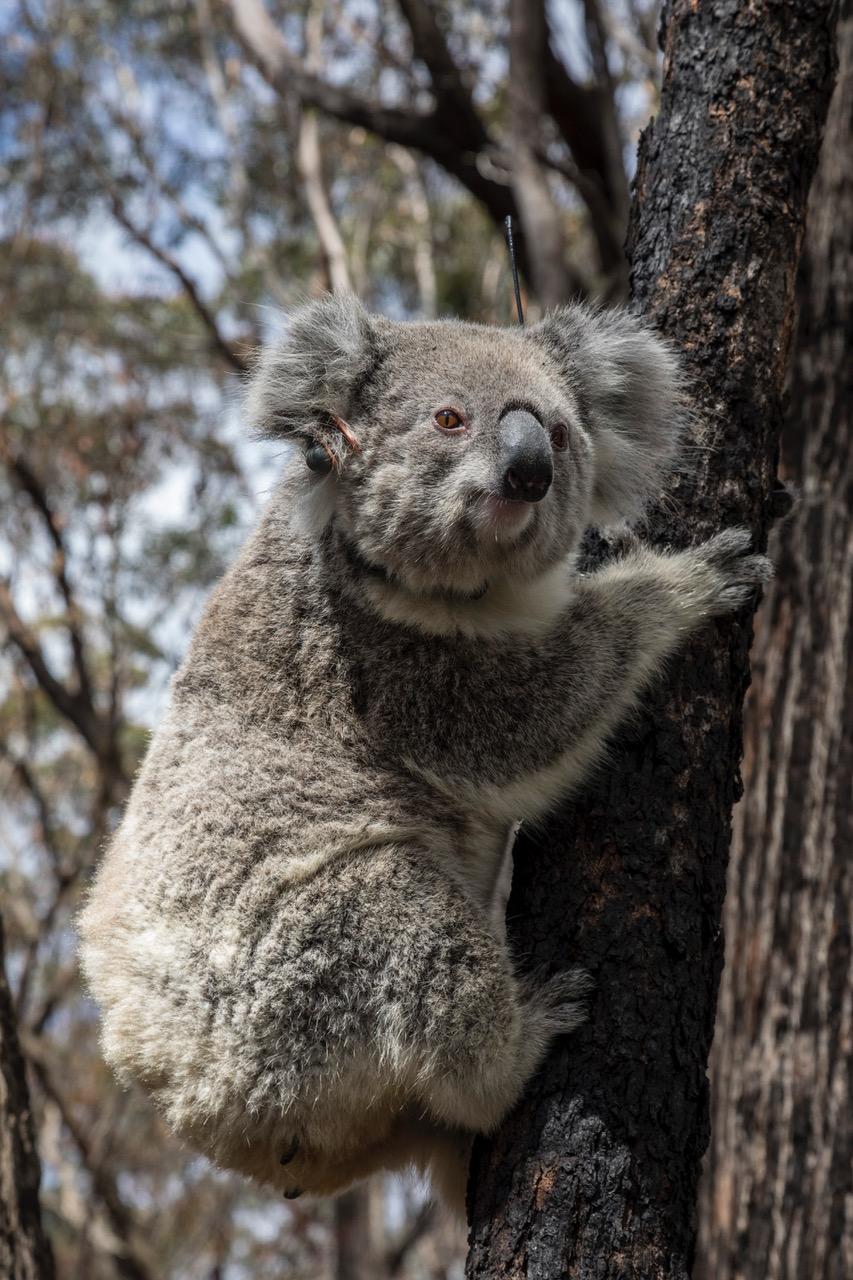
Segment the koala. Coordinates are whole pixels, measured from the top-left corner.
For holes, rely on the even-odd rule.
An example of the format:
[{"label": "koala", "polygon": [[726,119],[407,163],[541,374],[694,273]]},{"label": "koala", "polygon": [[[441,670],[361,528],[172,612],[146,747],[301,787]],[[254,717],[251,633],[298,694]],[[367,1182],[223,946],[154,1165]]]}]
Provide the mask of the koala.
[{"label": "koala", "polygon": [[295,1196],[332,1194],[374,1171],[417,1166],[450,1204],[462,1205],[472,1137],[493,1130],[519,1097],[553,1040],[583,1018],[584,975],[574,970],[540,982],[520,975],[507,944],[504,919],[515,825],[540,819],[600,761],[609,738],[667,657],[705,619],[735,610],[771,572],[743,530],[729,530],[690,550],[662,554],[640,545],[592,575],[576,571],[577,546],[586,527],[637,516],[677,454],[685,400],[676,356],[630,313],[567,305],[530,328],[501,329],[454,321],[392,323],[344,295],[313,302],[292,316],[287,338],[260,354],[248,394],[248,414],[258,431],[297,448],[254,534],[209,601],[80,920],[83,967],[103,1017],[103,1053],[119,1074],[146,1089],[176,1133],[214,1161]]}]

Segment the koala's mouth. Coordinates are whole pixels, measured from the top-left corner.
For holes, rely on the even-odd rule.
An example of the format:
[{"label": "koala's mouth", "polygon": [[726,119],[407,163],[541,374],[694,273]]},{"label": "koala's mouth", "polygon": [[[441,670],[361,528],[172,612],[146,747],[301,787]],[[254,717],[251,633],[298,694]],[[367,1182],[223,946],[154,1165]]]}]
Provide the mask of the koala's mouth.
[{"label": "koala's mouth", "polygon": [[501,542],[510,542],[520,537],[535,518],[532,504],[523,500],[503,497],[489,492],[478,498],[474,505],[473,514],[475,526],[480,534]]}]

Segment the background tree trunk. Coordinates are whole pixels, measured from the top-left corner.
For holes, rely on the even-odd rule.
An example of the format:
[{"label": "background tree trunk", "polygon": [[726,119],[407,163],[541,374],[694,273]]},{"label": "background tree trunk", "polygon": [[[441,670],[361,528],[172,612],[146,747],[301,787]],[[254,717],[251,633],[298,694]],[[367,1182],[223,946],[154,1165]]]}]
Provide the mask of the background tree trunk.
[{"label": "background tree trunk", "polygon": [[381,1280],[384,1270],[374,1250],[371,1230],[370,1193],[368,1186],[362,1185],[351,1189],[335,1199],[332,1206],[336,1252],[334,1276],[336,1280]]},{"label": "background tree trunk", "polygon": [[39,1199],[40,1170],[24,1064],[18,1041],[14,1010],[5,974],[2,919],[0,921],[0,1275],[5,1280],[52,1280],[54,1273],[52,1254],[42,1229]]},{"label": "background tree trunk", "polygon": [[802,492],[799,507],[774,537],[778,576],[759,615],[753,657],[756,676],[746,717],[745,797],[736,811],[724,922],[728,951],[712,1064],[712,1140],[701,1199],[701,1275],[708,1280],[838,1280],[853,1275],[853,1129],[850,1122],[853,1063],[853,990],[851,979],[853,722],[853,683],[850,670],[851,592],[853,585],[853,231],[853,8],[848,0],[839,30],[840,76],[830,111],[820,165],[810,198],[808,229],[799,280],[799,323],[791,372],[790,405],[783,437],[782,474]]},{"label": "background tree trunk", "polygon": [[[535,842],[530,836],[519,845],[509,919],[520,954],[552,971],[582,962],[597,979],[589,1024],[555,1052],[495,1140],[476,1149],[469,1191],[472,1225],[468,1277],[687,1278],[694,1259],[696,1187],[708,1132],[706,1068],[722,954],[720,925],[732,806],[738,797],[742,702],[748,680],[751,609],[710,626],[671,668],[634,728],[623,731],[606,769],[580,801],[564,810]],[[673,0],[663,12],[665,63],[660,116],[642,141],[628,246],[636,304],[684,350],[698,408],[695,447],[666,504],[653,511],[647,536],[657,545],[702,539],[720,527],[748,523],[764,544],[781,419],[780,402],[794,308],[794,287],[807,199],[833,79],[833,3],[702,3]],[[590,550],[593,563],[608,552],[600,543]]]}]

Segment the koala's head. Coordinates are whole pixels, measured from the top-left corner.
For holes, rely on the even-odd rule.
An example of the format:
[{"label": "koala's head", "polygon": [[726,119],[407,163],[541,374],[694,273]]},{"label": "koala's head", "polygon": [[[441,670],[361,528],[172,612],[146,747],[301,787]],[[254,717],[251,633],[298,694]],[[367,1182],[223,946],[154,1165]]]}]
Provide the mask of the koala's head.
[{"label": "koala's head", "polygon": [[681,399],[677,361],[667,346],[630,314],[570,305],[529,328],[500,329],[455,321],[399,323],[367,313],[353,297],[336,296],[310,304],[292,316],[286,340],[261,352],[249,393],[249,411],[255,425],[266,436],[297,440],[307,453],[296,465],[307,503],[337,529],[356,559],[415,592],[477,593],[493,580],[531,580],[570,555],[586,526],[636,516],[674,455],[680,429]]}]

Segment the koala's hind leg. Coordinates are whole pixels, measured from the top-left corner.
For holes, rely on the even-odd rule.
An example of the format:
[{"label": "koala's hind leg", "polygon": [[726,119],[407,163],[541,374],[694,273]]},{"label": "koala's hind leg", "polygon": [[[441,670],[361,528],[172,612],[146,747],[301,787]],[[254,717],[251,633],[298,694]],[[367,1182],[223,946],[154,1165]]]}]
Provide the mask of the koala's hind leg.
[{"label": "koala's hind leg", "polygon": [[464,1036],[449,1035],[430,1079],[421,1090],[431,1115],[445,1125],[485,1133],[494,1129],[520,1096],[526,1084],[538,1068],[555,1036],[574,1030],[586,1017],[583,998],[589,986],[585,973],[575,969],[552,979],[534,993],[527,991],[510,975],[493,974],[483,1011],[488,1027],[479,1020],[479,1013],[461,1002],[460,1013],[468,1018]]},{"label": "koala's hind leg", "polygon": [[[465,1141],[447,1134],[486,1132],[494,1128],[517,1099],[556,1034],[572,1029],[581,1019],[581,980],[566,974],[534,992],[516,979],[506,945],[495,936],[489,904],[480,908],[425,847],[391,846],[334,861],[287,897],[280,923],[266,931],[272,939],[258,983],[283,1021],[270,1020],[267,1040],[256,1036],[257,1078],[269,1084],[257,1089],[258,1141],[247,1141],[245,1121],[230,1127],[236,1147],[223,1162],[246,1169],[249,1157],[266,1168],[267,1178],[283,1190],[328,1195],[377,1169],[425,1162],[444,1193],[459,1204],[467,1160]],[[286,1115],[276,1114],[283,1081],[292,1099]],[[279,1059],[281,1079],[268,1066]],[[412,1136],[411,1123],[426,1127]]]},{"label": "koala's hind leg", "polygon": [[[399,849],[386,852],[384,883],[368,886],[363,874],[358,896],[382,924],[371,929],[373,954],[378,956],[381,940],[387,939],[389,962],[384,964],[374,993],[387,1041],[380,1037],[375,1046],[391,1073],[423,1106],[423,1116],[445,1129],[490,1132],[517,1100],[556,1035],[573,1030],[582,1020],[586,978],[576,972],[560,975],[536,990],[517,980],[502,932],[496,937],[494,913],[508,886],[496,885],[486,910],[482,910],[425,850]],[[511,873],[511,849],[507,865]]]},{"label": "koala's hind leg", "polygon": [[428,892],[429,905],[420,914],[420,927],[408,979],[412,985],[406,1002],[410,1011],[409,1033],[418,1047],[417,1091],[431,1119],[448,1128],[480,1132],[491,1131],[516,1101],[556,1035],[573,1030],[584,1018],[583,996],[589,982],[578,970],[561,974],[537,988],[516,978],[506,942],[504,916],[512,871],[512,845],[507,841],[502,873],[497,877],[488,909],[483,913],[440,869],[427,862],[418,870],[427,882],[413,889],[411,901]]}]

